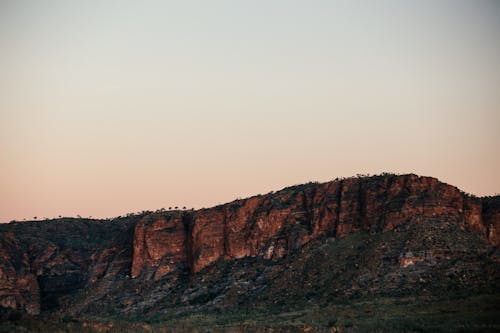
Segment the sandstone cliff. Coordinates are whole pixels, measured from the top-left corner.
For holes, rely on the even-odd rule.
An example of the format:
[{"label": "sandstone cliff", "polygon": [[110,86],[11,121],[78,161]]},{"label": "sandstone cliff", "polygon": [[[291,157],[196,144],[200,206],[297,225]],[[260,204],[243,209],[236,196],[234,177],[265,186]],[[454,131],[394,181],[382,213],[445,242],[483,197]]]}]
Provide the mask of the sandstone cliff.
[{"label": "sandstone cliff", "polygon": [[397,176],[390,175],[365,178],[353,178],[320,184],[310,184],[288,188],[278,192],[237,201],[217,207],[191,212],[146,216],[136,225],[135,230],[132,276],[136,277],[143,273],[158,278],[178,268],[187,268],[196,273],[220,258],[225,259],[261,256],[267,259],[278,259],[298,249],[304,244],[317,237],[341,237],[353,232],[363,230],[374,232],[388,231],[407,223],[420,223],[429,219],[442,220],[458,224],[481,235],[495,247],[499,245],[500,206],[492,203],[483,206],[483,200],[466,195],[454,187],[440,182],[434,178],[413,175]]},{"label": "sandstone cliff", "polygon": [[[425,229],[435,221],[441,224],[455,226],[467,233],[476,235],[492,249],[498,248],[500,241],[500,200],[496,197],[482,199],[466,195],[456,188],[432,178],[413,175],[381,175],[383,176],[351,178],[319,184],[313,183],[286,188],[278,192],[261,195],[198,211],[172,211],[143,214],[109,221],[66,219],[43,222],[15,223],[0,226],[0,306],[24,310],[33,314],[65,306],[87,310],[113,293],[125,312],[135,303],[137,309],[146,306],[145,291],[141,291],[141,281],[162,281],[164,287],[175,288],[177,279],[202,271],[215,263],[253,258],[277,262],[300,252],[312,241],[339,239],[357,232],[363,232],[374,235],[395,232],[410,225],[421,226]],[[430,248],[420,253],[399,253],[394,257],[399,259],[403,268],[439,255],[443,250]],[[279,280],[270,267],[261,278]],[[189,298],[183,298],[172,293],[171,302],[189,302]],[[227,286],[223,300],[230,303],[232,289]],[[220,290],[206,290],[202,292],[216,295]],[[255,288],[259,287],[259,277],[255,277]],[[279,266],[282,273],[286,271],[285,266]]]}]

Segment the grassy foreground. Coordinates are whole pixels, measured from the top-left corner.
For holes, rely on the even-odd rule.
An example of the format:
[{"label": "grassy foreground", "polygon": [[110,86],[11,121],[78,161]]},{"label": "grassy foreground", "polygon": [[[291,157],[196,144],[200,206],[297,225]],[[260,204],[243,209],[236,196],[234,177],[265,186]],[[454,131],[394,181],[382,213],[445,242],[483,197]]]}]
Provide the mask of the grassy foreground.
[{"label": "grassy foreground", "polygon": [[482,295],[470,297],[442,300],[419,298],[388,298],[352,300],[320,307],[313,305],[309,308],[300,311],[273,313],[272,309],[264,313],[240,309],[205,313],[201,312],[178,317],[170,316],[151,318],[144,322],[129,322],[121,320],[112,321],[108,320],[100,321],[94,318],[85,318],[28,317],[15,313],[4,315],[0,324],[0,332],[155,332],[317,332],[500,332],[500,295]]}]

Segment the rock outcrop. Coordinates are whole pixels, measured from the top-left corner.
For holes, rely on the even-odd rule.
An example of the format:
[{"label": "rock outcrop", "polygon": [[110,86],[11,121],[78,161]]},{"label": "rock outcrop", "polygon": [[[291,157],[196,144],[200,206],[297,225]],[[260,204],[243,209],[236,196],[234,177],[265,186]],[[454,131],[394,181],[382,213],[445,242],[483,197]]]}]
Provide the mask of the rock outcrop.
[{"label": "rock outcrop", "polygon": [[185,217],[181,213],[177,212],[170,215],[163,216],[149,215],[144,217],[136,224],[135,228],[133,246],[133,258],[131,270],[131,275],[134,278],[142,274],[148,277],[160,278],[164,275],[176,270],[181,270],[188,266],[188,249]]},{"label": "rock outcrop", "polygon": [[30,269],[30,265],[29,258],[21,243],[12,232],[5,232],[0,239],[0,307],[11,308],[21,308],[30,314],[40,314],[40,292],[36,277]]},{"label": "rock outcrop", "polygon": [[105,277],[113,278],[120,275],[129,274],[132,254],[131,244],[133,239],[133,227],[136,221],[129,219],[118,221],[105,221],[82,219],[60,219],[49,221],[14,223],[0,225],[0,306],[15,309],[22,309],[31,314],[37,314],[41,311],[56,309],[62,306],[65,300],[89,284]]},{"label": "rock outcrop", "polygon": [[267,259],[279,259],[297,250],[304,244],[319,237],[342,237],[353,232],[363,230],[373,232],[389,231],[407,223],[420,223],[427,220],[443,220],[457,224],[479,234],[496,247],[499,243],[498,235],[500,222],[498,205],[490,203],[483,208],[483,200],[466,195],[455,187],[443,183],[434,178],[411,175],[398,176],[389,175],[364,178],[352,178],[321,184],[309,184],[288,188],[278,192],[235,201],[225,205],[193,212],[175,213],[157,217],[149,216],[136,225],[135,234],[132,276],[137,277],[143,271],[158,278],[177,268],[187,268],[196,273],[219,259],[234,259],[261,256]]},{"label": "rock outcrop", "polygon": [[[478,198],[463,193],[455,187],[429,177],[410,175],[394,175],[348,178],[320,184],[314,183],[290,187],[277,192],[234,201],[224,205],[196,211],[162,211],[106,221],[77,219],[65,219],[42,222],[13,223],[0,226],[0,306],[24,310],[32,314],[70,304],[80,291],[99,289],[102,295],[113,289],[115,281],[159,281],[168,276],[183,276],[200,272],[216,262],[246,258],[261,258],[265,260],[278,261],[302,250],[307,243],[321,239],[338,239],[360,231],[376,234],[397,230],[405,226],[437,221],[458,226],[463,230],[475,234],[493,249],[500,245],[500,197]],[[434,252],[430,249],[422,254],[408,253],[396,258],[405,269],[427,259]],[[132,294],[124,303],[142,302]]]}]

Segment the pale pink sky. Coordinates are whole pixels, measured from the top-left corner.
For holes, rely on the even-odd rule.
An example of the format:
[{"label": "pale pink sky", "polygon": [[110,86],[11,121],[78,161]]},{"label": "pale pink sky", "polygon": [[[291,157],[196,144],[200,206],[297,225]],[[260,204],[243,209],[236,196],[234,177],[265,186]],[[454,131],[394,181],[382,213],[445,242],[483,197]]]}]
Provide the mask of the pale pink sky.
[{"label": "pale pink sky", "polygon": [[10,1],[0,2],[0,222],[23,218],[65,216],[111,217],[137,211],[179,206],[200,208],[309,181],[327,181],[337,177],[380,172],[414,173],[436,177],[477,195],[492,195],[500,191],[500,2],[482,1],[353,1],[184,1],[172,4],[161,1]]}]

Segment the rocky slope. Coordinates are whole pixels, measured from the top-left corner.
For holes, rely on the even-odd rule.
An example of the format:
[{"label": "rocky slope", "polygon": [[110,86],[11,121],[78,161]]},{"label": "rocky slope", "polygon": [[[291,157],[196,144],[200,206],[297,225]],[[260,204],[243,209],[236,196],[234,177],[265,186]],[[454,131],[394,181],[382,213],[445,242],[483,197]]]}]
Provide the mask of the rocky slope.
[{"label": "rocky slope", "polygon": [[500,243],[500,197],[476,198],[434,178],[411,175],[382,175],[343,179],[321,184],[313,183],[286,188],[278,192],[261,195],[198,211],[173,211],[149,213],[110,220],[63,219],[40,222],[11,223],[0,226],[0,307],[26,310],[30,314],[53,312],[97,316],[169,316],[231,307],[276,308],[304,307],[311,300],[316,304],[328,304],[335,300],[378,295],[392,297],[476,293],[497,294],[500,274],[497,249]]}]

